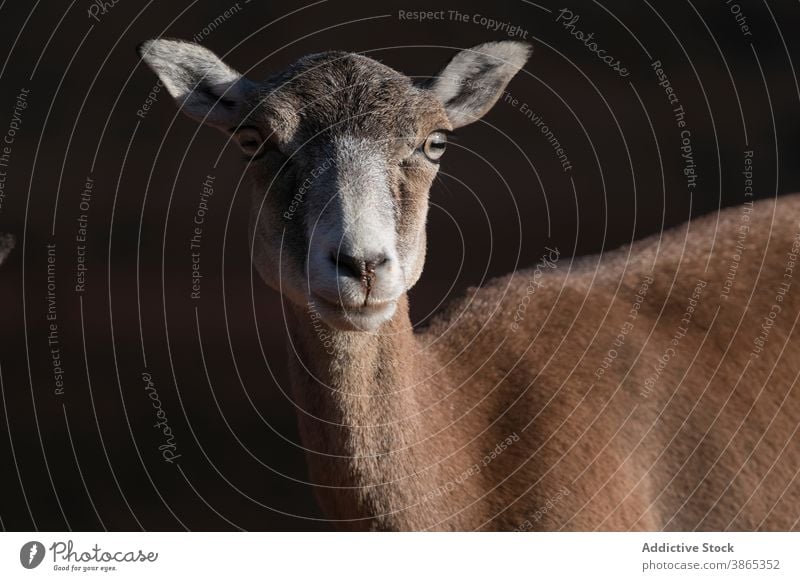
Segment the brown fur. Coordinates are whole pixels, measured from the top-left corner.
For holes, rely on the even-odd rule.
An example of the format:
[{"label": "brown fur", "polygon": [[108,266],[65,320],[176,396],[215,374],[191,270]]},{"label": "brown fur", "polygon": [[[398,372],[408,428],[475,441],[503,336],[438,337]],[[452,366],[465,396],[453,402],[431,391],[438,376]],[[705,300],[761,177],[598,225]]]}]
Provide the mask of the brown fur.
[{"label": "brown fur", "polygon": [[[292,335],[295,394],[305,411],[300,418],[312,475],[325,510],[345,528],[495,530],[519,528],[585,530],[787,530],[798,527],[800,515],[800,435],[800,389],[795,385],[800,368],[800,343],[794,330],[800,307],[800,280],[791,286],[763,353],[749,357],[760,321],[771,309],[795,235],[800,237],[800,195],[755,204],[750,233],[729,299],[719,294],[734,252],[741,209],[732,208],[621,249],[568,264],[566,258],[542,277],[517,331],[510,328],[534,270],[522,270],[457,299],[422,334],[412,332],[406,309],[401,309],[380,336],[333,331],[337,355],[326,355],[304,312],[297,313]],[[688,330],[649,398],[641,397],[640,389],[675,333],[699,278],[707,282]],[[654,272],[644,303],[610,370],[598,380],[594,374],[625,320],[642,280]],[[482,458],[514,432],[520,438],[483,467]],[[476,461],[481,470],[469,474]]]},{"label": "brown fur", "polygon": [[[397,248],[407,290],[419,277],[424,256],[428,191],[437,169],[418,149],[430,132],[463,125],[488,110],[529,54],[529,47],[514,42],[490,43],[458,54],[438,78],[423,86],[366,57],[341,53],[314,54],[262,84],[245,81],[203,47],[175,41],[148,41],[141,52],[189,115],[236,133],[243,124],[262,134],[272,145],[247,167],[253,184],[252,258],[263,279],[281,292],[289,305],[292,381],[312,479],[326,514],[342,528],[392,530],[755,530],[786,530],[800,527],[800,389],[800,343],[794,331],[800,309],[800,274],[793,271],[800,240],[800,197],[795,195],[723,211],[615,251],[574,261],[549,249],[549,263],[500,278],[453,301],[424,331],[413,332],[405,293],[396,298],[395,314],[373,332],[350,330],[341,320],[357,307],[329,306],[317,313],[307,274],[311,235],[318,217],[344,196],[363,196],[365,192],[342,186],[342,175],[357,175],[364,162],[351,156],[348,168],[335,167],[312,180],[294,214],[285,213],[312,170],[329,158],[337,138],[355,137],[381,155],[376,174],[387,177],[395,220]],[[767,341],[757,341],[768,323]],[[744,250],[736,246],[744,232]]]}]

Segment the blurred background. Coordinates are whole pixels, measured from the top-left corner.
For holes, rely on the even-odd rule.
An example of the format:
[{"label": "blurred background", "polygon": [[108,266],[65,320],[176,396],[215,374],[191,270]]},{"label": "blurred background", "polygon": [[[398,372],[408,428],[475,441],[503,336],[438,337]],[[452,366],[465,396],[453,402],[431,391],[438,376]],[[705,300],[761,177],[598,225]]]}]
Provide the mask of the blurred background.
[{"label": "blurred background", "polygon": [[[262,285],[250,267],[246,228],[250,195],[240,181],[243,162],[221,135],[182,116],[134,51],[141,40],[162,36],[193,39],[223,56],[231,66],[258,80],[279,71],[304,54],[333,49],[362,52],[412,76],[434,76],[457,49],[507,37],[532,43],[534,56],[485,120],[460,130],[443,160],[441,176],[432,189],[427,266],[411,297],[413,321],[423,323],[447,299],[486,279],[538,261],[546,246],[559,247],[562,257],[602,252],[722,207],[743,203],[747,178],[759,198],[800,190],[800,92],[794,62],[800,62],[800,7],[795,3],[706,1],[554,2],[382,2],[368,7],[332,0],[293,5],[255,0],[137,3],[136,1],[0,3],[0,231],[17,235],[17,246],[0,272],[0,524],[4,530],[231,530],[329,530],[309,486],[287,377],[284,321],[278,295]],[[192,299],[192,224],[208,177],[214,176],[200,242],[201,294]],[[592,41],[620,62],[617,72],[592,53]],[[439,12],[425,22],[406,13],[422,10]],[[675,96],[670,104],[664,74]]]}]

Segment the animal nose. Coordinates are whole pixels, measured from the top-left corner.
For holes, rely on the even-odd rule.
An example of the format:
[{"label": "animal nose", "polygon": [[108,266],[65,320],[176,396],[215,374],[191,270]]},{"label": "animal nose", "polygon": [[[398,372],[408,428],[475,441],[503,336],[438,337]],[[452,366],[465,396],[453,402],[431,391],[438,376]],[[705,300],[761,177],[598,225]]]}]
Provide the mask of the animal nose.
[{"label": "animal nose", "polygon": [[375,279],[380,273],[380,271],[388,265],[389,259],[385,254],[377,254],[361,257],[353,256],[340,251],[334,251],[331,255],[331,259],[336,266],[339,274],[341,275],[359,280],[368,287],[371,286]]}]

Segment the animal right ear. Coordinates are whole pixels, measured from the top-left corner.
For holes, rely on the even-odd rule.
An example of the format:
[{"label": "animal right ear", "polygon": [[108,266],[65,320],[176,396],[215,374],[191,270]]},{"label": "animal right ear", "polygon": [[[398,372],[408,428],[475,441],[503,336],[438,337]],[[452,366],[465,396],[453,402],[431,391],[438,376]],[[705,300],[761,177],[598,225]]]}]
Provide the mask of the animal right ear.
[{"label": "animal right ear", "polygon": [[525,43],[513,41],[501,41],[485,43],[457,53],[444,69],[427,86],[434,94],[443,106],[454,129],[472,123],[488,112],[501,96],[503,91],[512,78],[522,67],[530,56],[532,47]]},{"label": "animal right ear", "polygon": [[246,96],[257,90],[256,85],[228,66],[211,51],[195,43],[169,39],[152,39],[144,42],[137,47],[137,51],[146,64],[154,71],[184,113],[196,120],[213,126],[227,132],[236,128],[245,116]]}]

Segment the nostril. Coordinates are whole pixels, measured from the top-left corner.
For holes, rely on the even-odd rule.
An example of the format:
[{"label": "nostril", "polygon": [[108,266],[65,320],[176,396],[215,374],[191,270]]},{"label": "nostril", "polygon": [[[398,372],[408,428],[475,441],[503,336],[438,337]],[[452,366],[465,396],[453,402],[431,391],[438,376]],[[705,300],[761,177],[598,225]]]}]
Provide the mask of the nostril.
[{"label": "nostril", "polygon": [[370,282],[376,276],[376,272],[388,262],[389,258],[383,254],[372,256],[366,259],[357,258],[353,256],[340,252],[331,252],[331,259],[334,264],[342,275],[364,280]]},{"label": "nostril", "polygon": [[331,258],[333,262],[341,272],[344,275],[359,279],[363,276],[366,270],[365,262],[354,257],[340,252],[333,252]]},{"label": "nostril", "polygon": [[370,258],[364,262],[366,274],[374,276],[376,271],[386,264],[388,261],[388,257],[384,255],[379,255]]}]

